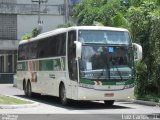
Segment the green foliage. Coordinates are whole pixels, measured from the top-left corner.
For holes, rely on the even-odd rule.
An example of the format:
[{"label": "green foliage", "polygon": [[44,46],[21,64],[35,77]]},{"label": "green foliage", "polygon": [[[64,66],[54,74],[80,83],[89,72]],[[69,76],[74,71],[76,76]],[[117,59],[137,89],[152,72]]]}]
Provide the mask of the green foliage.
[{"label": "green foliage", "polygon": [[27,40],[37,36],[39,33],[38,29],[36,27],[34,28],[33,28],[31,33],[27,33],[22,36],[21,39],[23,40]]},{"label": "green foliage", "polygon": [[73,23],[69,22],[65,24],[61,24],[56,27],[58,28],[65,28],[73,26]]},{"label": "green foliage", "polygon": [[30,33],[27,33],[25,34],[20,38],[23,40],[27,40],[33,37],[32,36]]},{"label": "green foliage", "polygon": [[0,106],[1,104],[8,105],[14,105],[27,104],[31,104],[31,102],[29,101],[22,100],[15,98],[13,98],[8,96],[0,95]]},{"label": "green foliage", "polygon": [[[114,23],[114,19],[119,18],[121,23],[118,23],[119,26],[123,26],[121,25],[126,22],[123,21],[125,21],[123,17],[117,12],[120,11],[121,11],[122,7],[120,1],[118,0],[84,0],[84,1],[76,6],[74,10],[74,16],[78,18],[78,23],[81,25],[92,25],[94,21],[100,22],[101,23],[106,26],[115,26]],[[115,18],[113,17],[118,16]],[[116,25],[117,23],[117,22],[115,23]]]},{"label": "green foliage", "polygon": [[115,16],[113,18],[113,26],[117,27],[118,26],[126,28],[129,28],[129,24],[127,20],[123,15],[122,13],[118,12],[117,12]]},{"label": "green foliage", "polygon": [[144,95],[146,93],[145,89],[147,85],[147,81],[146,83],[145,79],[147,75],[147,68],[146,64],[142,61],[137,61],[135,64],[136,70],[135,85],[135,94],[138,99],[139,97]]},{"label": "green foliage", "polygon": [[[154,2],[147,1],[143,0],[140,6],[136,7],[133,6],[129,8],[128,16],[129,22],[130,20],[130,25],[132,32],[132,37],[134,41],[139,43],[142,45],[143,49],[143,61],[146,65],[147,71],[145,72],[139,72],[138,70],[138,79],[136,79],[137,84],[136,89],[139,93],[136,94],[140,96],[145,95],[147,95],[153,93],[160,94],[160,73],[159,68],[160,62],[159,55],[160,57],[160,52],[159,47],[160,49],[159,43],[160,37],[159,33],[160,29],[160,22],[159,15],[160,11],[159,11],[158,7],[155,2]],[[141,92],[139,88],[143,88]]]},{"label": "green foliage", "polygon": [[32,29],[32,37],[36,37],[39,33],[38,29],[36,27]]}]

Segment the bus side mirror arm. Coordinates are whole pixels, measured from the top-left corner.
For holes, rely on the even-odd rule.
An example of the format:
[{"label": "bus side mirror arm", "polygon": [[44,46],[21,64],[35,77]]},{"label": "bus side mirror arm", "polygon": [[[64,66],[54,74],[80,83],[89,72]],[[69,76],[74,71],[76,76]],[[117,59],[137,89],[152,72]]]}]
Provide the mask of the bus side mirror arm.
[{"label": "bus side mirror arm", "polygon": [[135,61],[143,59],[142,58],[142,46],[136,43],[132,43],[134,50],[134,59]]},{"label": "bus side mirror arm", "polygon": [[74,41],[74,43],[76,46],[76,60],[80,59],[81,57],[82,47],[82,43],[78,41]]}]

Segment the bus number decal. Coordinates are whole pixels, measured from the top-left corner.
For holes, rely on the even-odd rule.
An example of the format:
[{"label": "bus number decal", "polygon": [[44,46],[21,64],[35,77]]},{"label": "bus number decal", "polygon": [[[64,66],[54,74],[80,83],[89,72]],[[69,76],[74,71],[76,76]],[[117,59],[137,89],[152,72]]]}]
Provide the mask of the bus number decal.
[{"label": "bus number decal", "polygon": [[23,65],[22,64],[18,64],[17,67],[18,70],[22,70],[23,68],[22,67]]}]

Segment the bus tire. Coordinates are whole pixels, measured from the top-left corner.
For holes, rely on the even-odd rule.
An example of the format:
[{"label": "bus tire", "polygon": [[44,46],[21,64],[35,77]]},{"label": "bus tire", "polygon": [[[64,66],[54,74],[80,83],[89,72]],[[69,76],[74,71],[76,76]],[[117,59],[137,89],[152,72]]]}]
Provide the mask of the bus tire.
[{"label": "bus tire", "polygon": [[66,96],[66,92],[64,84],[63,83],[60,87],[60,93],[59,97],[60,95],[61,104],[63,105],[67,105],[68,104],[68,100]]},{"label": "bus tire", "polygon": [[27,90],[26,81],[24,79],[23,84],[23,88],[25,96],[27,96],[28,95]]},{"label": "bus tire", "polygon": [[32,90],[30,81],[28,81],[27,84],[27,95],[28,97],[32,97]]},{"label": "bus tire", "polygon": [[112,106],[114,104],[114,100],[104,100],[104,104],[107,106]]}]

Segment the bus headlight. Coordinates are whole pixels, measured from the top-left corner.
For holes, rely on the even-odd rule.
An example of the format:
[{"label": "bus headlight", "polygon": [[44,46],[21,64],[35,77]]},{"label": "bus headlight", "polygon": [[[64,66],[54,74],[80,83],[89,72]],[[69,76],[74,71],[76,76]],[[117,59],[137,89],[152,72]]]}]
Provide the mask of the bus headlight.
[{"label": "bus headlight", "polygon": [[83,96],[84,101],[86,98],[86,96]]}]

